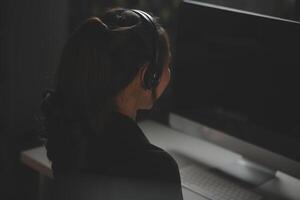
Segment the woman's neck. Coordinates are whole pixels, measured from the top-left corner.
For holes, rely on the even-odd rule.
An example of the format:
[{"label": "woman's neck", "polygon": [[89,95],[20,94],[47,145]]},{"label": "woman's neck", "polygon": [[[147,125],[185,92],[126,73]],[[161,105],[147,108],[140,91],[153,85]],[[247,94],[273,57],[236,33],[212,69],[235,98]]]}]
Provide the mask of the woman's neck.
[{"label": "woman's neck", "polygon": [[136,114],[137,112],[131,109],[127,109],[122,107],[123,108],[119,108],[117,111],[126,116],[134,120],[135,122],[136,118]]},{"label": "woman's neck", "polygon": [[135,121],[136,120],[137,110],[138,110],[137,106],[136,99],[134,98],[123,96],[119,96],[117,99],[117,111],[126,116],[127,116]]}]

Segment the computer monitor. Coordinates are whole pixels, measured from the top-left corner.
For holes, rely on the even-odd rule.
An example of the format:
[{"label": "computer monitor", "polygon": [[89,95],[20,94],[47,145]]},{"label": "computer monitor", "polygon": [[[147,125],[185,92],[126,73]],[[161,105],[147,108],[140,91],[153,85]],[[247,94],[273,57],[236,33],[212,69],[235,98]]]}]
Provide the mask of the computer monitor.
[{"label": "computer monitor", "polygon": [[208,140],[240,154],[245,158],[272,169],[281,171],[300,178],[300,75],[299,71],[300,65],[300,22],[272,17],[229,8],[186,0],[181,3],[178,19],[178,25],[174,68],[175,68],[174,80],[172,88],[172,108],[170,116],[170,125],[174,128]]}]

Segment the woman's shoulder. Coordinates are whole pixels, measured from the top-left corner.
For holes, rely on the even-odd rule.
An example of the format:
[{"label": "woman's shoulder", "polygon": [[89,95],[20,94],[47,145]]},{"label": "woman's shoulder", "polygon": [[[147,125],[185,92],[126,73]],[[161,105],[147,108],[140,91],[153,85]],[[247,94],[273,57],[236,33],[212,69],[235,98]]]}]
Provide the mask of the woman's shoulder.
[{"label": "woman's shoulder", "polygon": [[[167,152],[161,148],[152,144],[151,143],[146,153],[146,155],[150,156],[147,158],[153,158],[154,161],[156,161],[161,164],[168,167],[168,169],[173,169],[178,171],[178,167],[177,163],[173,157]],[[151,159],[150,160],[151,162]]]},{"label": "woman's shoulder", "polygon": [[96,171],[107,175],[125,177],[132,177],[145,179],[149,179],[171,181],[179,181],[178,167],[176,161],[164,150],[150,143],[136,122],[119,113],[112,113],[110,118],[104,131],[89,143],[86,154],[88,159],[86,165],[88,170]]},{"label": "woman's shoulder", "polygon": [[142,151],[133,153],[128,158],[117,165],[113,166],[109,169],[109,174],[124,177],[128,177],[156,181],[164,181],[176,183],[180,185],[180,179],[178,166],[176,162],[172,157],[172,156],[162,149],[154,145],[149,144],[147,148]]}]

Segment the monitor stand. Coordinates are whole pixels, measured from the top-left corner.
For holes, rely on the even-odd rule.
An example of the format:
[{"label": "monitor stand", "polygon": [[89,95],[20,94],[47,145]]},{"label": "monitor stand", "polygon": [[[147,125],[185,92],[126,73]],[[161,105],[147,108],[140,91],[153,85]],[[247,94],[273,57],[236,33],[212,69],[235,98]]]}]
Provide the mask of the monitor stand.
[{"label": "monitor stand", "polygon": [[263,166],[246,159],[241,156],[240,159],[238,159],[233,162],[223,166],[221,170],[225,173],[238,179],[250,184],[251,186],[256,187],[260,186],[261,185],[274,178],[275,178],[276,172],[276,171],[267,168]]}]

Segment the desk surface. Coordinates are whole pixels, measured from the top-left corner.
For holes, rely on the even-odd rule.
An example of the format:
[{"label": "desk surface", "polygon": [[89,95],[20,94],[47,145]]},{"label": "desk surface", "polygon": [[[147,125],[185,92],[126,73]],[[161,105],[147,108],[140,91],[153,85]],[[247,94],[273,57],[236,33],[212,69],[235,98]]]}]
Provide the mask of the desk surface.
[{"label": "desk surface", "polygon": [[21,154],[21,161],[28,166],[43,175],[51,178],[53,177],[51,167],[51,162],[48,160],[45,147],[38,147],[36,148],[24,151]]},{"label": "desk surface", "polygon": [[[216,168],[228,164],[237,159],[241,157],[240,156],[220,147],[205,141],[189,136],[153,121],[145,121],[138,124],[150,141],[152,143],[170,152],[179,152],[184,155],[187,155],[191,158]],[[257,191],[263,192],[268,199],[277,200],[281,199],[296,200],[300,200],[300,180],[294,178],[286,174],[277,171],[275,178],[257,188]],[[52,177],[51,164],[47,158],[45,147],[39,147],[34,149],[23,151],[21,154],[21,158],[22,162],[45,176]],[[183,193],[184,199],[195,200],[206,200],[200,196],[183,188]]]}]

